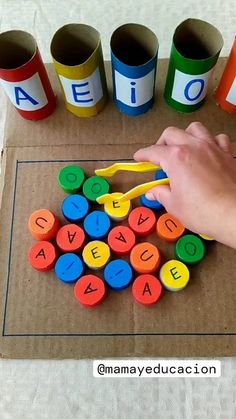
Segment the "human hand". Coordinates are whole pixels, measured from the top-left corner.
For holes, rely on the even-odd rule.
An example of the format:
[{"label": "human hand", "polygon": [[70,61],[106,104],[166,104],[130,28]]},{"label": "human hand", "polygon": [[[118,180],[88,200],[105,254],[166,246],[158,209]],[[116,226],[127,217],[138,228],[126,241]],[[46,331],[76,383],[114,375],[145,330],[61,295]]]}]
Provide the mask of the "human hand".
[{"label": "human hand", "polygon": [[[134,155],[134,159],[138,161],[148,161],[160,165],[167,174],[170,180],[170,185],[163,185],[152,189],[145,195],[149,199],[156,199],[163,204],[167,211],[178,218],[187,228],[194,232],[208,235],[223,243],[236,247],[236,226],[232,232],[233,225],[236,225],[236,165],[232,157],[232,150],[228,136],[224,134],[220,134],[214,137],[200,122],[192,122],[185,131],[175,127],[166,128],[155,145],[137,151]],[[234,234],[234,238],[230,237]]]}]

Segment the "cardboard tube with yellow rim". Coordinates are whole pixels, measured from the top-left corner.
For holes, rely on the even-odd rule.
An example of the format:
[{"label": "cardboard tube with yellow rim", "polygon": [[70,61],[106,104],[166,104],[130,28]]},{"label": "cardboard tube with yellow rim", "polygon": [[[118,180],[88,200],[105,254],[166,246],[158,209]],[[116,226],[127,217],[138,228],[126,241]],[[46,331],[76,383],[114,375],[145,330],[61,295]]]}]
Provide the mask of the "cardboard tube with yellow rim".
[{"label": "cardboard tube with yellow rim", "polygon": [[77,116],[82,117],[89,117],[94,116],[100,112],[105,106],[108,96],[101,42],[99,31],[88,25],[82,24],[69,24],[60,28],[54,35],[51,44],[51,53],[55,67],[62,89],[66,106],[68,110]]}]

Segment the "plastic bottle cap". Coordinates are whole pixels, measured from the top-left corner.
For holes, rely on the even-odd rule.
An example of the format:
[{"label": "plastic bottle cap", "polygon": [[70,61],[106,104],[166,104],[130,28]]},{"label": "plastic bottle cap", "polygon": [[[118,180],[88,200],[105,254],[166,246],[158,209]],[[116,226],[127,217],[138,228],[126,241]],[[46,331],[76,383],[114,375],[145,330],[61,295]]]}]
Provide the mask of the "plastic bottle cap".
[{"label": "plastic bottle cap", "polygon": [[76,283],[74,289],[74,294],[79,303],[86,307],[94,307],[102,302],[105,296],[105,285],[102,279],[94,275],[90,274],[89,275],[85,275],[80,278]]},{"label": "plastic bottle cap", "polygon": [[145,195],[141,195],[140,198],[140,202],[141,206],[143,206],[151,209],[155,211],[158,211],[163,209],[164,208],[162,204],[159,201],[155,200],[151,200],[147,199]]},{"label": "plastic bottle cap", "polygon": [[61,207],[62,213],[65,218],[69,221],[73,223],[79,221],[85,217],[88,212],[89,208],[89,204],[87,200],[84,196],[78,194],[74,194],[74,195],[67,196],[63,201]]},{"label": "plastic bottle cap", "polygon": [[162,283],[165,288],[171,291],[177,291],[181,290],[186,287],[189,281],[190,275],[187,266],[180,261],[176,260],[171,260],[167,262],[161,267],[159,274],[160,279]]},{"label": "plastic bottle cap", "polygon": [[156,219],[154,212],[150,209],[145,207],[137,207],[130,212],[128,219],[128,223],[130,227],[136,234],[140,236],[144,236],[150,234],[155,229]]},{"label": "plastic bottle cap", "polygon": [[105,243],[101,241],[96,241],[96,240],[88,243],[84,248],[82,254],[83,259],[86,265],[92,269],[100,269],[104,267],[108,261],[110,257],[110,250],[109,246]]},{"label": "plastic bottle cap", "polygon": [[164,213],[166,214],[161,215],[158,220],[156,226],[156,231],[158,236],[162,239],[169,242],[175,242],[179,237],[183,235],[185,228],[180,222],[177,218],[168,213]]},{"label": "plastic bottle cap", "polygon": [[56,252],[55,248],[53,244],[47,241],[39,241],[31,246],[28,253],[28,258],[29,262],[33,268],[37,270],[42,272],[51,270],[54,266],[56,259]]},{"label": "plastic bottle cap", "polygon": [[38,240],[44,240],[49,241],[55,237],[60,227],[60,224],[58,219],[50,210],[46,209],[41,209],[34,211],[31,215],[28,222],[28,226],[29,230],[34,238]]},{"label": "plastic bottle cap", "polygon": [[75,224],[69,224],[60,228],[57,234],[56,239],[57,244],[60,249],[65,252],[75,252],[79,250],[80,250],[83,245],[85,240],[85,236],[84,232],[82,228]]},{"label": "plastic bottle cap", "polygon": [[110,186],[106,179],[103,178],[99,176],[94,176],[89,178],[84,182],[83,189],[83,193],[87,199],[88,199],[93,202],[96,202],[96,199],[100,196],[108,193],[109,191]]},{"label": "plastic bottle cap", "polygon": [[162,291],[162,286],[160,282],[155,276],[148,274],[142,274],[135,279],[132,286],[132,294],[135,300],[141,304],[147,306],[155,304],[159,299],[161,295]]},{"label": "plastic bottle cap", "polygon": [[73,253],[66,253],[62,255],[58,258],[58,259],[55,266],[55,273],[58,279],[65,283],[71,283],[76,282],[81,275],[82,275],[83,269],[83,264],[80,258],[80,257]]},{"label": "plastic bottle cap", "polygon": [[132,279],[132,271],[131,267],[127,261],[121,259],[117,259],[112,261],[108,263],[104,270],[104,279],[107,284],[112,288],[116,290],[121,290],[129,286],[130,283]]},{"label": "plastic bottle cap", "polygon": [[152,244],[148,242],[143,242],[134,246],[130,254],[130,261],[132,266],[137,272],[142,273],[152,273],[156,271],[159,267],[160,266],[161,258],[160,252],[158,248]]},{"label": "plastic bottle cap", "polygon": [[120,254],[124,254],[129,253],[135,244],[136,240],[135,234],[134,233],[129,227],[125,226],[116,226],[109,232],[108,237],[108,243],[111,249],[114,253]]},{"label": "plastic bottle cap", "polygon": [[67,165],[60,170],[58,177],[58,181],[59,185],[63,191],[70,194],[75,193],[76,193],[81,186],[84,181],[85,177],[84,171],[80,166],[74,165]]},{"label": "plastic bottle cap", "polygon": [[128,215],[130,211],[131,207],[131,202],[130,200],[122,202],[117,201],[117,197],[118,198],[124,194],[117,192],[114,193],[110,194],[111,199],[107,200],[104,205],[104,210],[108,215],[111,218],[117,221],[119,221],[125,219]]},{"label": "plastic bottle cap", "polygon": [[111,226],[111,224],[110,220],[108,216],[105,212],[95,210],[86,216],[86,217],[83,224],[85,232],[92,238],[95,239],[99,239],[105,236],[108,232]]},{"label": "plastic bottle cap", "polygon": [[204,258],[205,254],[205,247],[203,241],[198,237],[194,235],[190,234],[182,237],[176,242],[175,247],[175,257],[185,263],[190,264],[195,264],[199,262]]}]

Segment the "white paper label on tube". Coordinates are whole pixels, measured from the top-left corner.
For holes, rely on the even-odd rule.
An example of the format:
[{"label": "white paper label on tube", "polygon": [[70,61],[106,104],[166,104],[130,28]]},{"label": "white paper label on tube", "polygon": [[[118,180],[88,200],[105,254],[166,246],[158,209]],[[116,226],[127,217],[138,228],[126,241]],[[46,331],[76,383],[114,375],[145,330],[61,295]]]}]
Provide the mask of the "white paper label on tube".
[{"label": "white paper label on tube", "polygon": [[82,79],[72,80],[60,75],[59,76],[66,98],[67,102],[74,106],[81,107],[92,107],[102,98],[103,94],[99,68],[97,68],[89,77]]},{"label": "white paper label on tube", "polygon": [[236,105],[236,76],[233,82],[226,98],[226,101],[234,105]]},{"label": "white paper label on tube", "polygon": [[35,73],[34,75],[27,79],[23,81],[17,82],[16,81],[12,82],[1,79],[0,82],[3,88],[11,101],[15,107],[21,110],[26,111],[33,111],[38,110],[44,107],[48,102],[43,86],[38,73]]},{"label": "white paper label on tube", "polygon": [[116,95],[116,99],[129,106],[133,107],[137,107],[142,105],[146,103],[151,100],[153,96],[154,81],[155,73],[154,69],[143,77],[137,78],[129,78],[123,75],[116,70],[115,71],[115,81]]},{"label": "white paper label on tube", "polygon": [[203,74],[195,75],[190,75],[182,72],[176,69],[175,74],[173,87],[172,94],[172,98],[176,101],[185,105],[194,105],[201,101],[206,95],[209,81],[210,77],[212,73],[213,69]]}]

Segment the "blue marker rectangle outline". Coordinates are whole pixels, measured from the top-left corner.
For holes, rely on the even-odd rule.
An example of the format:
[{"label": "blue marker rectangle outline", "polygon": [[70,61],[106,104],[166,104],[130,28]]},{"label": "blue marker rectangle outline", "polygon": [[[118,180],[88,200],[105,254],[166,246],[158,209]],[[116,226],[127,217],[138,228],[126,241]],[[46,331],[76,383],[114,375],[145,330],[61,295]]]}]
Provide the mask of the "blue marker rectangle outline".
[{"label": "blue marker rectangle outline", "polygon": [[132,159],[104,159],[78,160],[74,159],[68,160],[62,160],[16,160],[16,164],[14,181],[14,185],[12,205],[12,209],[10,233],[8,260],[7,277],[5,287],[5,295],[3,311],[2,337],[72,337],[105,337],[124,336],[122,337],[131,336],[236,336],[236,332],[211,333],[203,332],[205,333],[197,332],[182,332],[178,333],[174,332],[142,333],[13,333],[15,334],[6,333],[6,327],[7,313],[10,279],[11,267],[12,245],[14,222],[14,218],[16,203],[16,197],[18,173],[19,165],[26,164],[55,163],[60,163],[99,162],[111,162],[128,161],[132,161]]}]

